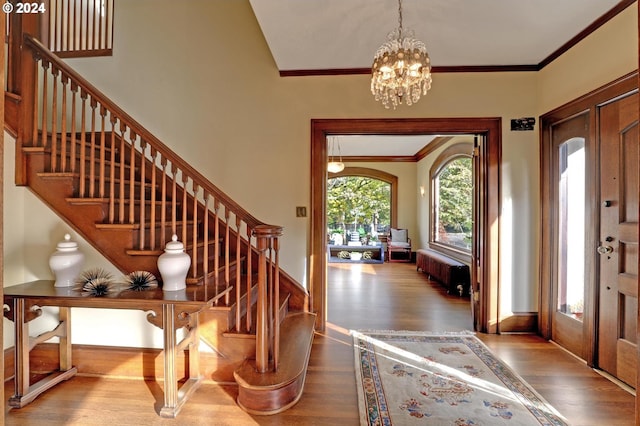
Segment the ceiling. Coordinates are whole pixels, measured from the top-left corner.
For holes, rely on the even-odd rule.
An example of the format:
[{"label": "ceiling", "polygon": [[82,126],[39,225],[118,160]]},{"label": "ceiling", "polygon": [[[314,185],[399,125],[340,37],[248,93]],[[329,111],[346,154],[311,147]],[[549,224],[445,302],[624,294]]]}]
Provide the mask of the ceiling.
[{"label": "ceiling", "polygon": [[[414,30],[416,38],[425,42],[434,68],[473,67],[538,66],[617,5],[629,1],[611,0],[403,0],[403,28]],[[281,73],[314,74],[329,70],[334,72],[370,68],[375,51],[386,39],[387,33],[398,26],[398,0],[249,0],[276,64]],[[406,142],[404,152],[395,151],[392,155],[414,155],[423,145],[414,140]],[[365,155],[390,155],[378,150],[389,144],[375,143],[365,145],[368,151]],[[352,155],[347,141],[341,144],[343,155]]]},{"label": "ceiling", "polygon": [[411,135],[403,136],[381,135],[339,135],[329,137],[328,142],[329,155],[337,157],[361,156],[408,157],[413,156],[430,142],[435,139],[438,135]]}]

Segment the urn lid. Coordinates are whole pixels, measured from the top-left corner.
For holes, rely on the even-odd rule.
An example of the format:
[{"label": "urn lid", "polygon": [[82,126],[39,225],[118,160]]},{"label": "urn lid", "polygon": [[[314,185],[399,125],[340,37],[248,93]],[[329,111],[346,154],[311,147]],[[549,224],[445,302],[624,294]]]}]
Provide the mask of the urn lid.
[{"label": "urn lid", "polygon": [[184,250],[184,246],[182,242],[178,241],[178,238],[176,234],[173,234],[172,239],[172,241],[168,242],[165,247],[165,252],[183,252]]},{"label": "urn lid", "polygon": [[57,246],[57,250],[64,251],[68,251],[77,250],[78,246],[77,242],[71,241],[71,237],[70,234],[65,234],[64,239],[64,241],[58,243]]}]

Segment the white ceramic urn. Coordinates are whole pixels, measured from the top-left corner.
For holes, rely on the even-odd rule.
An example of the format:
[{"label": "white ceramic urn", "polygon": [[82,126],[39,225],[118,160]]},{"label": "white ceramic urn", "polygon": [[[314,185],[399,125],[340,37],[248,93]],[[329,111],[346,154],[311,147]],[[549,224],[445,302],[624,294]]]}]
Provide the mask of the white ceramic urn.
[{"label": "white ceramic urn", "polygon": [[177,235],[173,234],[172,241],[166,244],[164,252],[158,259],[157,264],[162,280],[162,287],[163,291],[176,291],[186,289],[186,277],[191,264],[191,260],[189,255],[185,253],[183,243],[177,240]]},{"label": "white ceramic urn", "polygon": [[84,263],[84,254],[78,250],[78,244],[71,240],[71,236],[65,233],[64,240],[57,244],[57,250],[49,257],[49,265],[56,278],[54,287],[69,287],[75,285],[75,280],[82,270]]}]

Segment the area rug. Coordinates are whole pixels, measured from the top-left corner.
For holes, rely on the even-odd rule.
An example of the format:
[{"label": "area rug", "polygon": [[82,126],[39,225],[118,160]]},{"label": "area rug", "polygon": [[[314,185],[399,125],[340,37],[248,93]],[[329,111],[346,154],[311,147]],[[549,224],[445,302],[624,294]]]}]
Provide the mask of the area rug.
[{"label": "area rug", "polygon": [[473,333],[451,334],[442,334],[405,331],[353,331],[356,377],[361,425],[453,425],[457,426],[500,425],[567,425],[566,420],[509,367],[492,353]]}]

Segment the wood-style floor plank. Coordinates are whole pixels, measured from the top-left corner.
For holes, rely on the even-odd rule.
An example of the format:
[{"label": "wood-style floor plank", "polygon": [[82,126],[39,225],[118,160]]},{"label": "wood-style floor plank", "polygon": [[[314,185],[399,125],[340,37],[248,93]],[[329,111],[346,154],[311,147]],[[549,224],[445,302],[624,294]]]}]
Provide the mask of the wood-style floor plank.
[{"label": "wood-style floor plank", "polygon": [[[25,408],[9,410],[6,417],[7,425],[231,425],[359,425],[354,371],[354,359],[349,329],[375,329],[456,331],[472,329],[469,300],[453,295],[447,295],[443,288],[416,271],[414,264],[389,263],[380,265],[330,264],[328,294],[329,307],[327,331],[315,335],[303,397],[295,406],[283,413],[272,416],[250,416],[236,406],[237,388],[232,385],[220,386],[206,382],[193,396],[175,420],[160,418],[157,413],[162,403],[161,383],[109,378],[77,377],[43,394]],[[595,372],[584,363],[553,344],[533,335],[481,335],[480,338],[574,425],[634,425],[634,396]],[[6,396],[13,394],[13,384],[10,380],[5,387]]]}]

